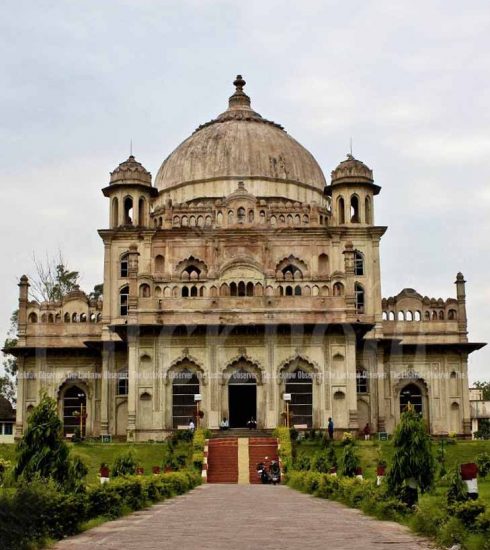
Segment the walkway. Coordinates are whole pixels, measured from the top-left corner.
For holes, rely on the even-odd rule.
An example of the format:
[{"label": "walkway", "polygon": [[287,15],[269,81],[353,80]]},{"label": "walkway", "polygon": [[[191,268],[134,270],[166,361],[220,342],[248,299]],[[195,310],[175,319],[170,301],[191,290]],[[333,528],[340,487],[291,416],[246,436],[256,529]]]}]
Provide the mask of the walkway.
[{"label": "walkway", "polygon": [[267,550],[278,549],[297,550],[326,549],[333,550],[361,548],[365,550],[389,548],[396,550],[429,549],[429,545],[398,524],[374,520],[353,509],[347,508],[337,503],[299,493],[284,486],[240,485],[209,485],[201,486],[186,495],[180,496],[118,520],[106,523],[80,535],[60,542],[53,546],[55,550],[123,549],[130,550],[165,549],[191,550],[200,549]]}]

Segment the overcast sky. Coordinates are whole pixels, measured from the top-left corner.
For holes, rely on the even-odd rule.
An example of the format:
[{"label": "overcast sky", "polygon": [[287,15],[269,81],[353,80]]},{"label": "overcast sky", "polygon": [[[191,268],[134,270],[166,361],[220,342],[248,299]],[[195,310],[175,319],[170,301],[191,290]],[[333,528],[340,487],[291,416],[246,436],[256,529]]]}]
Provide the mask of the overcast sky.
[{"label": "overcast sky", "polygon": [[[375,204],[377,224],[390,226],[382,245],[383,296],[390,296],[409,286],[430,297],[455,297],[454,275],[462,270],[467,280],[470,341],[490,341],[490,168],[490,8],[488,1],[372,0],[236,1],[220,0],[12,0],[5,3],[0,22],[0,120],[1,192],[0,335],[6,332],[10,312],[16,307],[18,276],[32,271],[32,256],[63,251],[70,268],[80,270],[84,290],[102,281],[103,247],[96,230],[107,226],[108,204],[99,190],[107,184],[109,171],[128,156],[130,138],[137,158],[155,175],[163,159],[199,125],[225,109],[234,76],[241,72],[247,81],[246,89],[257,111],[280,124],[315,155],[328,178],[331,170],[345,157],[351,136],[355,155],[370,166],[383,189]],[[490,347],[470,355],[470,379],[490,379]]]}]

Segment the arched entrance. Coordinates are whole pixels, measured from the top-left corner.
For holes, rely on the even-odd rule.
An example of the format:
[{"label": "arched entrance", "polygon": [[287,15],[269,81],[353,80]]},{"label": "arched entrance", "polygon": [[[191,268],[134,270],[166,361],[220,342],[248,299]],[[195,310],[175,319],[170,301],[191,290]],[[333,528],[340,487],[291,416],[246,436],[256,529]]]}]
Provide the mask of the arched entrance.
[{"label": "arched entrance", "polygon": [[313,426],[313,393],[312,374],[305,371],[300,368],[296,368],[293,372],[286,373],[285,393],[291,394],[291,399],[289,407],[290,417],[290,425],[305,425],[309,428]]},{"label": "arched entrance", "polygon": [[81,435],[82,437],[86,435],[87,403],[86,393],[83,389],[76,385],[72,385],[66,389],[63,396],[63,427],[65,436],[74,433],[76,428],[80,428]]},{"label": "arched entrance", "polygon": [[230,426],[236,428],[246,427],[248,421],[252,418],[257,419],[257,380],[255,374],[248,371],[243,368],[240,368],[233,373],[229,379],[228,386],[229,419]]},{"label": "arched entrance", "polygon": [[173,373],[172,392],[172,423],[174,428],[181,426],[187,426],[192,418],[196,416],[196,404],[194,400],[194,395],[200,393],[200,386],[199,379],[196,373],[192,372],[188,369],[184,369]]},{"label": "arched entrance", "polygon": [[400,414],[404,412],[407,408],[409,404],[413,407],[416,412],[423,415],[423,397],[421,389],[418,385],[411,383],[404,386],[400,392]]}]

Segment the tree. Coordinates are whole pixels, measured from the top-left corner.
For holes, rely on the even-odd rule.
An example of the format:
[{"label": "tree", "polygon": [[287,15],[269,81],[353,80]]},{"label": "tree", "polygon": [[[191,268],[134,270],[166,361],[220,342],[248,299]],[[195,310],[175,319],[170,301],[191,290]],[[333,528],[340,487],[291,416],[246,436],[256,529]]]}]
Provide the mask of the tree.
[{"label": "tree", "polygon": [[[0,396],[6,397],[11,403],[15,403],[16,389],[17,358],[5,352],[3,356],[2,366],[4,371],[4,374],[0,376]],[[18,318],[18,309],[12,313],[10,320],[10,324],[7,336],[4,342],[3,349],[7,350],[16,346],[17,342]]]},{"label": "tree", "polygon": [[430,489],[434,481],[435,467],[431,446],[431,441],[424,422],[420,414],[415,411],[410,404],[406,411],[401,414],[400,422],[394,433],[393,444],[395,450],[391,468],[388,473],[387,480],[390,493],[401,498],[410,506],[418,500],[418,490],[424,492]]},{"label": "tree", "polygon": [[481,389],[483,390],[482,394],[483,400],[488,401],[490,401],[490,381],[476,381],[473,386],[476,388]]},{"label": "tree", "polygon": [[466,485],[462,479],[460,472],[460,466],[458,465],[455,469],[450,472],[449,479],[449,486],[448,490],[446,494],[447,503],[450,505],[454,504],[458,502],[463,502],[467,500],[467,489]]},{"label": "tree", "polygon": [[99,284],[95,285],[92,291],[89,295],[89,299],[97,301],[103,294],[103,284]]},{"label": "tree", "polygon": [[35,273],[29,276],[30,288],[30,294],[37,302],[46,302],[60,301],[69,292],[75,289],[78,284],[79,278],[79,272],[69,270],[60,251],[57,257],[51,257],[47,254],[44,261],[40,261],[34,256]]},{"label": "tree", "polygon": [[26,430],[22,438],[17,445],[17,462],[14,472],[15,479],[22,478],[30,481],[37,477],[44,479],[52,479],[60,485],[67,485],[70,481],[70,470],[71,466],[68,447],[63,437],[62,423],[57,414],[57,405],[55,400],[43,394],[39,403],[29,416]]}]

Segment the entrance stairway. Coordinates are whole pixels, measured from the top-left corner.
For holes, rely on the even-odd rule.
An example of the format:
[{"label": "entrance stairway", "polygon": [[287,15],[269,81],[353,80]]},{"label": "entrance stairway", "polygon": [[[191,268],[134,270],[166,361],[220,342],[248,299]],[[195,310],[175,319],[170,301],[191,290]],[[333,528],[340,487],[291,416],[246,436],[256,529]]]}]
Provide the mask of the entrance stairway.
[{"label": "entrance stairway", "polygon": [[225,438],[214,438],[209,440],[208,445],[208,456],[207,483],[238,483],[238,439],[235,437],[227,437]]},{"label": "entrance stairway", "polygon": [[256,466],[258,463],[263,462],[268,466],[272,460],[278,460],[278,452],[277,439],[270,437],[256,437],[249,439],[249,482],[252,484],[259,484],[260,482],[257,475]]},{"label": "entrance stairway", "polygon": [[255,484],[260,482],[257,476],[256,467],[257,463],[262,462],[269,464],[271,460],[278,460],[277,438],[263,435],[260,431],[256,437],[237,437],[230,433],[225,436],[219,437],[215,436],[208,440],[207,465],[207,483],[250,483]]}]

